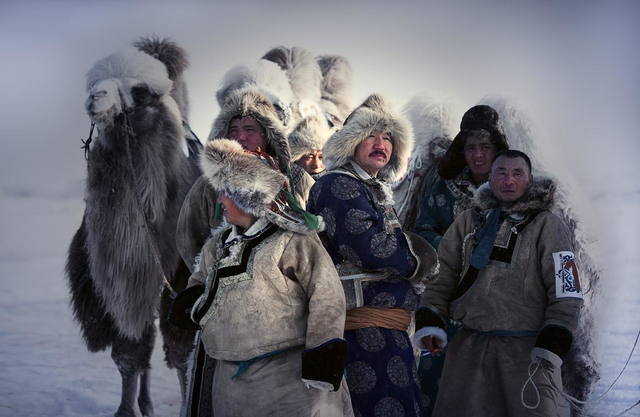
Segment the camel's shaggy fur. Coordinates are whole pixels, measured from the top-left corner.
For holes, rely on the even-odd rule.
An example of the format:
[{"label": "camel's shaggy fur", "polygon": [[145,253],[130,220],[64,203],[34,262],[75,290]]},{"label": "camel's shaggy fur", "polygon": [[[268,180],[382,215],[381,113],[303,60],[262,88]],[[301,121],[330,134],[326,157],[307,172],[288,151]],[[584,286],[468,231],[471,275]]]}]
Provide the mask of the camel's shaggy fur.
[{"label": "camel's shaggy fur", "polygon": [[[71,244],[66,270],[68,275],[74,316],[79,323],[89,350],[98,351],[112,346],[112,356],[123,378],[122,402],[116,415],[133,415],[139,375],[140,383],[139,407],[144,415],[153,415],[153,409],[149,393],[149,361],[155,340],[155,320],[160,309],[161,329],[165,337],[165,351],[168,365],[177,369],[182,382],[186,368],[186,362],[194,334],[170,327],[164,323],[166,313],[160,307],[164,273],[176,292],[184,288],[189,274],[176,249],[175,228],[182,201],[198,174],[196,161],[185,156],[182,150],[185,139],[179,107],[170,94],[173,84],[165,64],[145,52],[129,47],[97,62],[87,75],[87,112],[98,128],[98,135],[89,152],[85,214],[82,223]],[[137,45],[148,52],[153,48],[153,40],[141,40]],[[183,61],[171,69],[177,78],[186,66]],[[159,50],[166,48],[177,56],[186,56],[170,49],[177,45],[154,45]],[[156,264],[153,244],[161,264]],[[163,307],[167,305],[169,298],[165,292]],[[130,152],[133,171],[127,157]]]}]

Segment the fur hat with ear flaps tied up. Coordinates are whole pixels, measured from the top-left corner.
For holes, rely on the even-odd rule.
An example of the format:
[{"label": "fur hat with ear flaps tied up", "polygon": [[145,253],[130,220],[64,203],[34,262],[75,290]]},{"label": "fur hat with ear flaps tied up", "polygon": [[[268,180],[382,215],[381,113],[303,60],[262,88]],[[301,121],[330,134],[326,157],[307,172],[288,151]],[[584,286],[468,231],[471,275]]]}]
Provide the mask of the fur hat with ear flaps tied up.
[{"label": "fur hat with ear flaps tied up", "polygon": [[204,175],[212,186],[228,195],[242,210],[259,218],[264,217],[269,221],[286,230],[302,233],[313,233],[324,229],[324,223],[320,217],[316,217],[306,213],[316,221],[318,225],[310,225],[309,219],[300,213],[291,209],[287,203],[289,194],[287,177],[275,168],[272,161],[268,155],[245,151],[238,142],[226,139],[216,139],[208,142],[200,158],[200,165]]},{"label": "fur hat with ear flaps tied up", "polygon": [[509,148],[507,138],[497,112],[492,107],[485,105],[477,105],[470,109],[463,115],[460,126],[460,131],[455,138],[438,166],[438,172],[441,177],[446,180],[453,179],[462,172],[467,164],[464,155],[464,147],[468,137],[488,132],[491,143],[496,147],[496,153]]},{"label": "fur hat with ear flaps tied up", "polygon": [[405,174],[413,148],[413,136],[412,131],[407,121],[394,112],[387,100],[377,94],[372,94],[357,108],[348,116],[342,129],[332,135],[323,148],[323,160],[327,171],[337,169],[353,159],[357,146],[374,131],[378,131],[390,134],[393,147],[391,156],[387,165],[380,170],[378,176],[391,183],[398,180]]}]

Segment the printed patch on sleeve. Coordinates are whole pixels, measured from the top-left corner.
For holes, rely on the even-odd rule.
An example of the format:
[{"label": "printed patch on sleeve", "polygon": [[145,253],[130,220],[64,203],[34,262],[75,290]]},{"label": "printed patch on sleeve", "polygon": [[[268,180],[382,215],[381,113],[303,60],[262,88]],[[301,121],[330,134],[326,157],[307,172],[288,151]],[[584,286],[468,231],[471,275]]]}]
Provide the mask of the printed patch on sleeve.
[{"label": "printed patch on sleeve", "polygon": [[564,251],[562,252],[557,252],[552,255],[554,261],[555,269],[554,267],[556,282],[556,297],[559,298],[573,297],[582,299],[583,295],[580,283],[576,256],[571,251]]}]

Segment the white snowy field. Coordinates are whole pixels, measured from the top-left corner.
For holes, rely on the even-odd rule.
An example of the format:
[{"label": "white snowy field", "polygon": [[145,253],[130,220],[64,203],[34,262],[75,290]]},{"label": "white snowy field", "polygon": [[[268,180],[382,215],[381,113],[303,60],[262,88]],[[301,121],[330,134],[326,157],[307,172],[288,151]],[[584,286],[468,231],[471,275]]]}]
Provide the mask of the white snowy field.
[{"label": "white snowy field", "polygon": [[[0,299],[0,416],[110,416],[116,411],[120,396],[120,377],[108,351],[92,354],[87,351],[71,315],[65,277],[63,272],[68,244],[80,222],[84,205],[80,198],[55,199],[49,198],[5,196],[1,203],[0,277],[2,284]],[[604,230],[599,236],[602,249],[601,262],[605,270],[605,291],[600,310],[600,359],[603,365],[602,379],[595,390],[594,398],[603,393],[613,381],[624,365],[640,327],[640,281],[636,278],[640,265],[638,245],[634,239],[638,234],[637,210],[640,205],[640,189],[606,191],[602,189],[591,193],[590,198],[599,223],[596,228]],[[640,348],[638,348],[625,372],[610,392],[591,407],[590,416],[614,416],[640,399]],[[157,417],[178,415],[181,402],[177,375],[164,365],[160,337],[158,339],[152,361],[152,396]],[[640,416],[640,406],[625,415]]]}]

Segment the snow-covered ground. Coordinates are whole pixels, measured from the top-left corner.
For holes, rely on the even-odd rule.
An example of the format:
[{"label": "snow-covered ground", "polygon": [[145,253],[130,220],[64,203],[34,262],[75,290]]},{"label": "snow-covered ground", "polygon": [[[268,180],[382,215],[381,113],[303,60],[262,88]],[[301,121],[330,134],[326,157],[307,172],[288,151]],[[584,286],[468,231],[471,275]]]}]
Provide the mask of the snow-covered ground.
[{"label": "snow-covered ground", "polygon": [[[71,315],[67,288],[63,271],[69,242],[81,219],[84,204],[80,198],[59,199],[34,197],[5,196],[1,203],[0,275],[2,286],[0,293],[0,416],[108,416],[114,413],[119,403],[120,377],[108,351],[92,354],[87,351]],[[637,211],[640,206],[640,189],[609,191],[603,189],[591,193],[590,198],[599,223],[602,251],[601,262],[605,268],[605,292],[600,310],[600,356],[604,373],[593,398],[599,396],[613,381],[625,364],[640,326],[640,281],[636,278],[640,265],[636,237],[638,233]],[[625,372],[615,386],[603,399],[592,406],[590,414],[596,416],[613,416],[632,405],[640,398],[640,348],[638,348]],[[177,375],[166,367],[163,361],[160,338],[153,356],[152,395],[157,416],[178,416],[181,401]],[[626,414],[639,416],[639,407]]]}]

